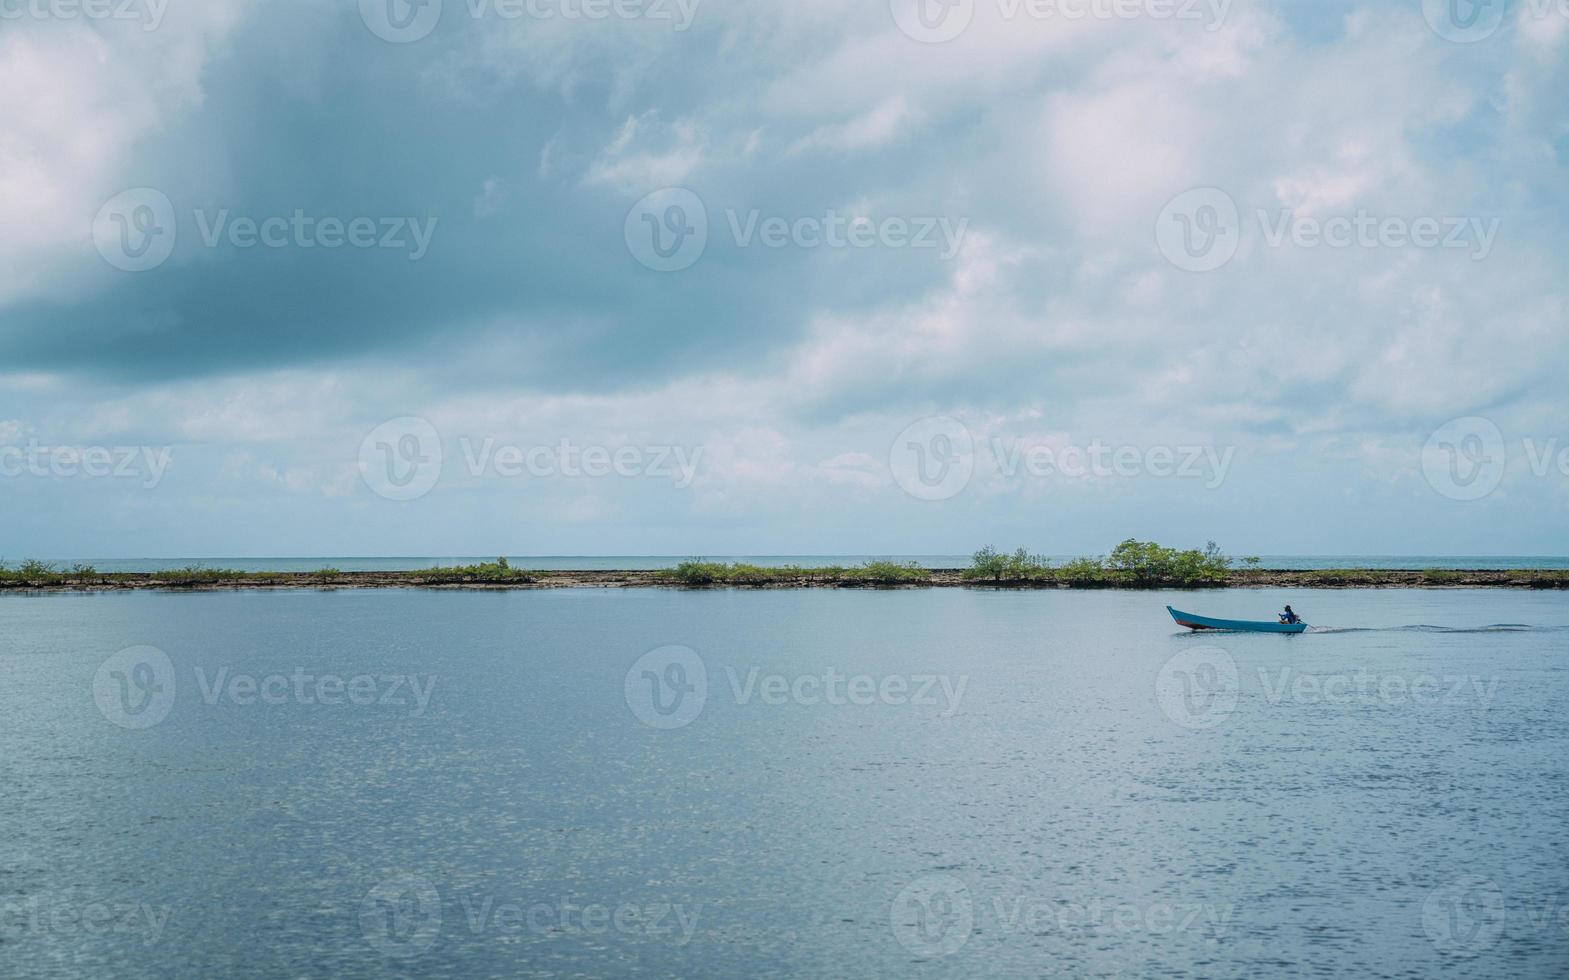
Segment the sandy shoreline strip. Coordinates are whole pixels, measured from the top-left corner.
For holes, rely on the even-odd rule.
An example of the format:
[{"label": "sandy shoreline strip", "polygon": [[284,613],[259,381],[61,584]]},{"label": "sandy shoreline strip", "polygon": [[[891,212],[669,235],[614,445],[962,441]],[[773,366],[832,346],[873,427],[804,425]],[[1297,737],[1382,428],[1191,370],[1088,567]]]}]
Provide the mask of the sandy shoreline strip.
[{"label": "sandy shoreline strip", "polygon": [[[695,586],[673,580],[668,570],[563,570],[528,572],[528,578],[500,582],[436,575],[421,571],[363,572],[237,573],[212,580],[193,581],[165,573],[120,573],[70,577],[48,582],[0,582],[0,593],[35,593],[143,591],[194,591],[423,588],[428,589],[511,590],[575,588],[777,589],[788,588],[941,588],[1068,589],[1055,582],[993,584],[964,579],[962,569],[931,569],[928,581],[887,586],[814,577],[784,578],[758,584],[722,584]],[[1406,569],[1277,570],[1258,569],[1231,571],[1221,588],[1494,588],[1569,589],[1569,572],[1562,570],[1430,570]]]}]

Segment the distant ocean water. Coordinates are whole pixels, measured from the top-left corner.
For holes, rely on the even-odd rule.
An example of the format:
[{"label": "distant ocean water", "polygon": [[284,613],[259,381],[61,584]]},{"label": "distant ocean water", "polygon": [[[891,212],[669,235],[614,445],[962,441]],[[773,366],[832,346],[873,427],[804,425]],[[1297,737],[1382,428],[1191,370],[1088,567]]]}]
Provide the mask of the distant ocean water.
[{"label": "distant ocean water", "polygon": [[[257,572],[313,571],[328,567],[344,571],[402,571],[494,561],[497,555],[457,557],[225,557],[105,559],[54,559],[50,563],[63,567],[81,563],[105,572],[156,572],[192,565]],[[765,566],[800,565],[806,566],[855,565],[868,561],[888,559],[916,563],[927,568],[961,568],[970,565],[970,555],[774,555],[752,556],[701,555],[697,556],[508,556],[514,566],[542,570],[642,570],[672,567],[688,558],[732,562],[745,562]],[[1569,569],[1569,556],[1450,556],[1338,555],[1297,556],[1261,555],[1261,566],[1268,569],[1307,570],[1331,568],[1460,569]],[[1078,555],[1049,556],[1054,564],[1062,564]]]}]

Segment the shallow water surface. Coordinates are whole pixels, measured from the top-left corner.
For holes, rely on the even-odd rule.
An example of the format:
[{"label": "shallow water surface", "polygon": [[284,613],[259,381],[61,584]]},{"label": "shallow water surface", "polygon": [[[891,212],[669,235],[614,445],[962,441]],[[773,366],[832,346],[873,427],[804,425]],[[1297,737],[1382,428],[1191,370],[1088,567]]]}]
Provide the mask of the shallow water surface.
[{"label": "shallow water surface", "polygon": [[[9,977],[646,975],[650,976],[1089,975],[1260,976],[1286,971],[1379,976],[1564,976],[1569,970],[1568,602],[1559,594],[1474,590],[1119,592],[590,590],[486,593],[394,591],[0,596],[0,769],[7,821],[0,842],[0,972]],[[1316,629],[1300,636],[1183,633],[1164,605],[1230,618],[1265,618],[1289,600]]]}]

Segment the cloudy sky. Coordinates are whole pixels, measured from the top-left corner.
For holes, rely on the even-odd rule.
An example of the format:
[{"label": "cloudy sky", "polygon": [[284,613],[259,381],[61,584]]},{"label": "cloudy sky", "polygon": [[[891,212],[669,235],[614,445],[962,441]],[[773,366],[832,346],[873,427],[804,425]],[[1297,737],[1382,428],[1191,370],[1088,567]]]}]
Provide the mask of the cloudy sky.
[{"label": "cloudy sky", "polygon": [[1569,179],[1569,9],[1548,0],[793,0],[269,0],[4,0],[0,24],[0,489],[8,514],[0,558],[281,555],[952,553],[990,542],[1056,554],[1100,551],[1130,535],[1246,553],[1561,554],[1569,552]]}]

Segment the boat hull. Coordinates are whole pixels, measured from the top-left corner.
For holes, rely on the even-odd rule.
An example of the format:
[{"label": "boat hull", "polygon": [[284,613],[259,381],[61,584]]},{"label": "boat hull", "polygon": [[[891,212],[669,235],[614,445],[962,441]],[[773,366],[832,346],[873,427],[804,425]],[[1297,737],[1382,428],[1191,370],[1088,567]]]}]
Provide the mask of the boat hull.
[{"label": "boat hull", "polygon": [[1203,630],[1215,630],[1294,634],[1302,633],[1308,628],[1306,623],[1287,624],[1278,622],[1229,620],[1206,617],[1177,610],[1168,605],[1167,609],[1177,624],[1196,631]]}]

